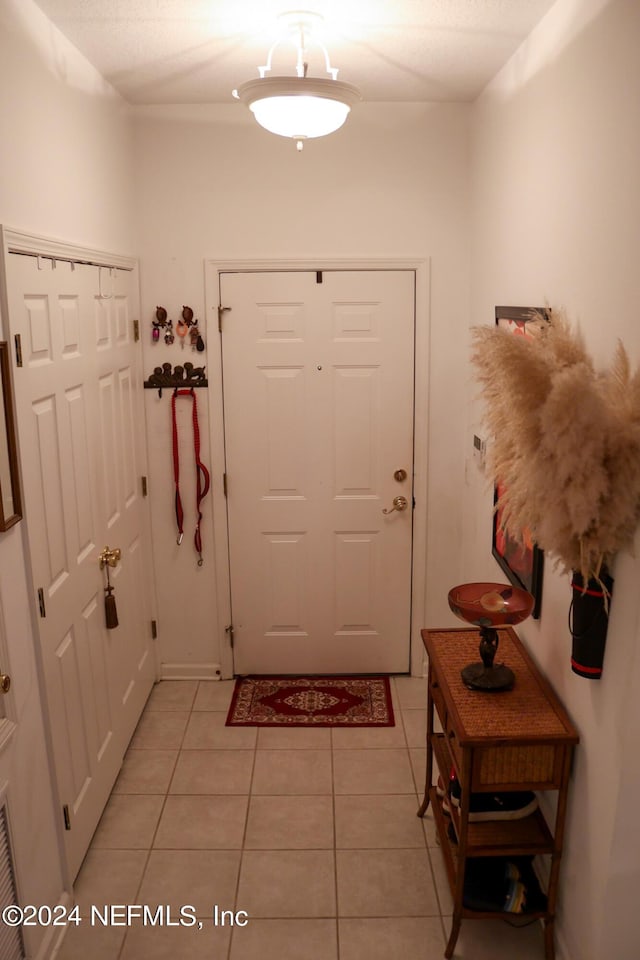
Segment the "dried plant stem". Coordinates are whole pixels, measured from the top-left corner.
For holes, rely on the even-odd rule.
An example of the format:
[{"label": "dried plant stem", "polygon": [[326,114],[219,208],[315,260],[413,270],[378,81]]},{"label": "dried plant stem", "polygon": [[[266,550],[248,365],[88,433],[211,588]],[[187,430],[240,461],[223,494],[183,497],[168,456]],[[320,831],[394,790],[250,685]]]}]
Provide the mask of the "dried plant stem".
[{"label": "dried plant stem", "polygon": [[485,422],[492,436],[488,465],[493,478],[504,490],[499,500],[503,524],[512,538],[520,539],[525,528],[562,569],[580,571],[586,583],[590,577],[598,580],[617,552],[630,547],[640,518],[640,370],[632,376],[625,348],[619,344],[610,370],[598,374],[579,337],[571,328],[563,314],[554,312],[552,322],[542,325],[540,335],[532,339],[517,337],[500,328],[478,327],[473,330],[474,345],[472,359],[485,403]]}]

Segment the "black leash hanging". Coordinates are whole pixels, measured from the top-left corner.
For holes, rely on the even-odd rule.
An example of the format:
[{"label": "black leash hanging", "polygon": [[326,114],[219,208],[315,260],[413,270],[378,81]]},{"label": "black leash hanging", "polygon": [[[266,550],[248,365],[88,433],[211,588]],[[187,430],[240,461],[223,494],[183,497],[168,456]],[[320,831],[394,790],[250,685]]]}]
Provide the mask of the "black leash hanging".
[{"label": "black leash hanging", "polygon": [[201,522],[202,518],[201,503],[209,491],[210,483],[209,471],[202,462],[200,458],[200,437],[198,420],[196,395],[193,388],[185,389],[175,388],[172,395],[172,428],[175,498],[175,510],[178,535],[177,541],[178,545],[182,544],[184,515],[180,493],[179,480],[180,469],[179,458],[179,445],[176,412],[176,399],[181,396],[189,396],[192,400],[192,415],[195,465],[196,469],[196,524],[194,536],[194,545],[199,557],[198,562],[199,567],[203,564],[201,530]]}]

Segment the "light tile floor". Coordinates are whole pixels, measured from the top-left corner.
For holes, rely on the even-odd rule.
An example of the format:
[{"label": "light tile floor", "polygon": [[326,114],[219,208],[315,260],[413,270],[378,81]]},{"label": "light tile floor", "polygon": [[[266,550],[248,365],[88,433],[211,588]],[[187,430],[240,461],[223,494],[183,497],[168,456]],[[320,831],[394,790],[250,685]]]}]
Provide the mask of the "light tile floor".
[{"label": "light tile floor", "polygon": [[[82,918],[90,917],[91,906],[139,904],[162,906],[172,923],[154,927],[135,920],[127,927],[121,909],[114,915],[119,924],[70,927],[56,960],[361,960],[435,960],[442,957],[450,924],[451,902],[432,818],[416,818],[425,772],[426,681],[399,676],[392,680],[396,726],[382,729],[319,729],[227,728],[224,724],[234,682],[163,681],[154,688],[76,883],[75,894]],[[464,921],[454,957],[475,960],[540,960],[544,955],[539,923],[515,930],[506,923]],[[181,906],[190,906],[182,918],[194,926],[178,926]]]}]

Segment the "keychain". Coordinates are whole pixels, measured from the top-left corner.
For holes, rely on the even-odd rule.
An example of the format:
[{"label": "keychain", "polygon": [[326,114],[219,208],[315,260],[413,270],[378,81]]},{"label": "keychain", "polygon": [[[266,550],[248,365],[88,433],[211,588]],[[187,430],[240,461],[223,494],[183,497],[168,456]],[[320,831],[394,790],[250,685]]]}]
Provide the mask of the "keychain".
[{"label": "keychain", "polygon": [[180,319],[177,324],[176,329],[176,333],[180,339],[180,344],[182,349],[184,349],[185,338],[189,329],[189,325]]},{"label": "keychain", "polygon": [[197,326],[193,326],[190,331],[190,340],[192,349],[201,352],[204,350],[204,343],[200,335],[199,330]]},{"label": "keychain", "polygon": [[165,308],[161,306],[157,306],[155,315],[156,319],[152,321],[152,342],[157,343],[160,338],[160,328],[167,325],[167,312]]},{"label": "keychain", "polygon": [[[182,314],[182,318],[178,322],[176,330],[177,335],[181,338],[181,348],[184,349],[185,339],[187,334],[193,326],[193,311],[189,306],[183,305]],[[191,332],[191,341],[193,344],[192,334]]]},{"label": "keychain", "polygon": [[198,328],[198,320],[193,318],[193,310],[189,307],[185,305],[183,308],[182,315],[187,325],[190,329],[190,342],[191,346],[194,351],[203,352],[205,348],[204,342]]},{"label": "keychain", "polygon": [[160,339],[160,331],[164,327],[164,343],[169,346],[174,343],[176,334],[179,337],[181,348],[184,349],[187,334],[189,334],[189,341],[193,351],[202,352],[206,349],[198,328],[198,321],[194,319],[193,309],[183,304],[181,319],[177,322],[175,334],[173,330],[173,321],[169,319],[165,308],[161,306],[156,306],[155,320],[152,321],[152,342],[157,343]]}]

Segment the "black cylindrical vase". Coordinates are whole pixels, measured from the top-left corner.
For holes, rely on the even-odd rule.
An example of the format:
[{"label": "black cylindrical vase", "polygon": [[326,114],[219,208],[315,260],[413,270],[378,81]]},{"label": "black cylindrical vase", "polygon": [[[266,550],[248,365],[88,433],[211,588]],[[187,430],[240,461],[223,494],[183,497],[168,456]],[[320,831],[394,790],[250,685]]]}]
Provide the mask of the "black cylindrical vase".
[{"label": "black cylindrical vase", "polygon": [[609,608],[613,585],[613,580],[606,571],[602,571],[599,579],[589,579],[585,590],[583,576],[575,570],[571,580],[572,598],[569,617],[569,623],[572,636],[571,669],[580,676],[589,679],[601,679],[609,617]]}]

